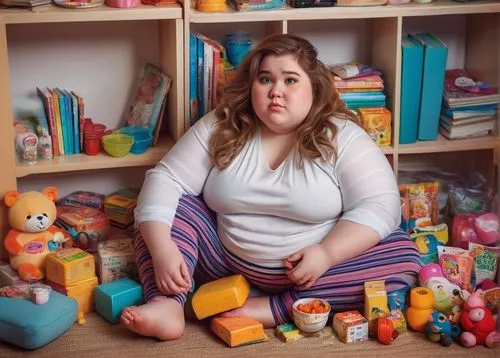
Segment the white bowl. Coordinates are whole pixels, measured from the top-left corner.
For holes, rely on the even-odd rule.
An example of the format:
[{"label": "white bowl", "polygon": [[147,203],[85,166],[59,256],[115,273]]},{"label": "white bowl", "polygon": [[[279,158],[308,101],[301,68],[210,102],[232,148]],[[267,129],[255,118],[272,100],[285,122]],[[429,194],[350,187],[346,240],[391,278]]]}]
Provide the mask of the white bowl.
[{"label": "white bowl", "polygon": [[[293,313],[294,321],[296,325],[300,330],[304,332],[311,333],[317,332],[323,329],[326,325],[329,315],[331,308],[330,304],[326,301],[321,299],[311,298],[304,298],[296,301],[293,305]],[[300,304],[306,304],[314,300],[318,300],[328,307],[328,312],[322,313],[306,313],[298,310],[297,307]]]}]

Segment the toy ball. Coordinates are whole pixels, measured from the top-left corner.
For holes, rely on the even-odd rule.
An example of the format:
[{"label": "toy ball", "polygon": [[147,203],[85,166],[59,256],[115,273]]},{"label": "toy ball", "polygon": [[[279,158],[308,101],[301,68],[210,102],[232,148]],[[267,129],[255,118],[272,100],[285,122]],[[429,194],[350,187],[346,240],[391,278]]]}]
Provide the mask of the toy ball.
[{"label": "toy ball", "polygon": [[419,272],[419,281],[421,285],[424,285],[430,278],[435,277],[444,277],[441,267],[439,265],[434,263],[430,263],[421,268]]}]

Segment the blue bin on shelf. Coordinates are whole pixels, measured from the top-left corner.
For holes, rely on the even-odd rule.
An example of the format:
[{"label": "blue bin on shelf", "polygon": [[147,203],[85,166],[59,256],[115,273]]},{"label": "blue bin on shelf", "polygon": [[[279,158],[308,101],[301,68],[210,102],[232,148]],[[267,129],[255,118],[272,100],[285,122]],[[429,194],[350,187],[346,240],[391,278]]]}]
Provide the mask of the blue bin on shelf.
[{"label": "blue bin on shelf", "polygon": [[128,135],[134,137],[134,143],[129,153],[136,154],[141,154],[147,151],[152,144],[152,135],[149,129],[144,127],[136,126],[129,126],[120,129],[120,133]]}]

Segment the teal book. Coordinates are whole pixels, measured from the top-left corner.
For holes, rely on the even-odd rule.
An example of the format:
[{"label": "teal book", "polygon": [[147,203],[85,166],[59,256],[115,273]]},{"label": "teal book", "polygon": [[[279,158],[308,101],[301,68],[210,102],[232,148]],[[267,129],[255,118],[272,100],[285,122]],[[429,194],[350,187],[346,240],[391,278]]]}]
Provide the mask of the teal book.
[{"label": "teal book", "polygon": [[402,50],[401,89],[400,112],[400,127],[399,144],[406,144],[415,143],[417,139],[421,91],[422,85],[422,76],[424,49],[420,42],[409,36],[402,38]]},{"label": "teal book", "polygon": [[419,33],[412,36],[424,46],[423,70],[421,96],[418,129],[418,140],[436,140],[438,135],[438,130],[442,101],[448,49],[446,45],[435,36],[430,33]]},{"label": "teal book", "polygon": [[57,95],[59,103],[59,109],[61,121],[62,136],[64,149],[64,154],[71,154],[72,152],[70,149],[70,135],[68,123],[67,110],[66,108],[67,106],[64,93],[58,88],[53,89]]}]

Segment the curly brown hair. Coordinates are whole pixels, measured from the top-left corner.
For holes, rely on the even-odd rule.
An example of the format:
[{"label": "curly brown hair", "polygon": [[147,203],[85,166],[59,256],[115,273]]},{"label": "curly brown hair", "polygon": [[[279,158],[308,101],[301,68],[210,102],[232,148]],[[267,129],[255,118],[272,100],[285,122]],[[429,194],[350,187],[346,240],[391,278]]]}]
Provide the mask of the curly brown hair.
[{"label": "curly brown hair", "polygon": [[346,108],[333,84],[333,76],[331,72],[317,57],[317,50],[310,42],[298,36],[287,34],[269,35],[254,49],[248,54],[240,65],[233,80],[224,90],[221,100],[215,110],[217,119],[214,130],[210,139],[209,150],[212,161],[221,170],[230,165],[246,143],[255,133],[258,125],[251,101],[251,92],[252,84],[256,79],[261,63],[266,56],[280,56],[292,54],[296,57],[299,64],[309,77],[312,85],[313,95],[313,102],[310,110],[304,121],[297,129],[297,142],[301,165],[304,158],[312,159],[319,158],[326,160],[332,160],[337,154],[332,142],[338,130],[331,120],[332,116],[339,115],[347,120],[357,121],[356,116]]}]

